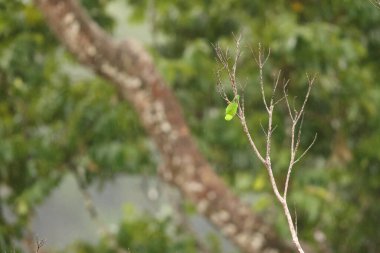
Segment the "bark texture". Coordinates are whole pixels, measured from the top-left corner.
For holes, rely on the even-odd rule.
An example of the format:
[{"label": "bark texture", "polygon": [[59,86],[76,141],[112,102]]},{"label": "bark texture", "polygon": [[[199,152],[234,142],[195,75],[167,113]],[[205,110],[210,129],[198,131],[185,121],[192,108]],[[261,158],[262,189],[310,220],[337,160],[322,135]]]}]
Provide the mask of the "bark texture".
[{"label": "bark texture", "polygon": [[283,253],[292,252],[293,248],[279,239],[272,228],[267,225],[248,208],[238,197],[234,195],[223,181],[214,172],[211,167],[199,151],[189,132],[189,128],[183,118],[180,105],[170,89],[165,84],[164,80],[158,72],[149,54],[144,50],[140,44],[130,39],[118,42],[114,40],[108,35],[88,17],[80,5],[74,0],[34,0],[46,17],[47,23],[59,39],[66,47],[80,62],[111,82],[124,99],[128,100],[138,113],[143,126],[154,142],[160,152],[164,165],[160,167],[160,174],[164,180],[176,186],[184,196],[194,202],[199,212],[206,216],[220,231],[234,242],[245,253],[264,252],[279,252]]}]

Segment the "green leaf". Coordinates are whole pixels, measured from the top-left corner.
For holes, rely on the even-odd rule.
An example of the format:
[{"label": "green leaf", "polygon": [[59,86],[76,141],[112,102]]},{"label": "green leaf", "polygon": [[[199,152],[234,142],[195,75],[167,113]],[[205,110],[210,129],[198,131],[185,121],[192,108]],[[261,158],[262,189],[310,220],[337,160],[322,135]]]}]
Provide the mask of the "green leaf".
[{"label": "green leaf", "polygon": [[226,106],[226,111],[225,120],[228,121],[232,120],[236,114],[237,113],[238,105],[239,95],[236,95],[232,102],[228,104],[227,108]]}]

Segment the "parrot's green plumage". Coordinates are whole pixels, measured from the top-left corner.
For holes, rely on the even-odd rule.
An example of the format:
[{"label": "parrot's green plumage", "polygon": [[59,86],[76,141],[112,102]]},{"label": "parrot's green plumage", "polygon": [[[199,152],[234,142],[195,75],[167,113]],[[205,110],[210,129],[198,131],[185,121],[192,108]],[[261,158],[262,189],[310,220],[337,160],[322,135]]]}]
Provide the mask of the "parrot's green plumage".
[{"label": "parrot's green plumage", "polygon": [[232,102],[230,102],[226,108],[225,116],[225,120],[228,121],[232,120],[236,114],[237,113],[239,97],[241,96],[237,95],[236,95]]}]

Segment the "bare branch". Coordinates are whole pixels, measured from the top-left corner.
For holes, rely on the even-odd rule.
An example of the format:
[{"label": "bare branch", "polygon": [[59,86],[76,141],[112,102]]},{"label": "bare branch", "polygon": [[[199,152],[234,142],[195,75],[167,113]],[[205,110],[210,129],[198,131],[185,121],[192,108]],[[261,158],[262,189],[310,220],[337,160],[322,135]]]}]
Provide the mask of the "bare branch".
[{"label": "bare branch", "polygon": [[225,53],[223,53],[223,52],[219,45],[214,46],[217,55],[217,59],[220,64],[221,64],[223,68],[222,69],[226,71],[228,75],[230,82],[231,87],[235,97],[237,94],[236,74],[236,70],[237,62],[240,56],[240,41],[237,41],[236,50],[236,54],[232,69],[231,68],[229,64],[229,54],[227,49]]},{"label": "bare branch", "polygon": [[306,74],[308,81],[308,89],[306,94],[301,108],[299,113],[298,114],[296,118],[296,120],[297,122],[302,115],[307,102],[310,95],[311,90],[315,80],[316,76],[315,74],[311,80],[308,74]]},{"label": "bare branch", "polygon": [[36,241],[36,251],[34,252],[38,253],[41,248],[45,245],[46,241],[43,239],[39,239],[37,236]]},{"label": "bare branch", "polygon": [[271,105],[268,112],[268,128],[267,133],[268,131],[266,142],[267,143],[266,148],[266,160],[269,165],[271,162],[270,154],[271,146],[271,137],[272,129],[273,113],[273,109],[274,109],[273,105]]},{"label": "bare branch", "polygon": [[[257,66],[260,66],[260,62],[256,56],[256,54],[251,46],[249,46],[251,53],[255,61]],[[260,44],[259,45],[260,47]]]},{"label": "bare branch", "polygon": [[238,85],[238,90],[241,90],[239,91],[244,92],[245,89],[247,85],[248,81],[247,79],[246,82],[245,81],[243,85],[240,81],[237,85]]},{"label": "bare branch", "polygon": [[274,99],[276,91],[279,81],[280,76],[281,74],[281,70],[280,70],[277,75],[277,77],[273,88],[272,95],[271,99],[270,104],[274,106],[277,103],[274,103]]},{"label": "bare branch", "polygon": [[256,63],[258,65],[260,74],[259,73],[260,81],[260,87],[262,95],[263,102],[268,113],[269,109],[269,108],[266,101],[264,87],[263,72],[263,68],[270,55],[270,49],[268,49],[268,53],[266,57],[265,58],[265,53],[264,53],[262,48],[261,47],[261,43],[259,43],[258,46],[258,50],[257,57],[251,46],[250,48],[251,52]]},{"label": "bare branch", "polygon": [[287,87],[289,83],[290,80],[288,79],[284,84],[283,89],[284,97],[286,101],[286,104],[288,109],[289,115],[292,121],[294,121],[294,116],[293,118],[292,110],[289,103],[288,96],[288,92]]},{"label": "bare branch", "polygon": [[275,125],[272,130],[271,133],[272,135],[273,133],[276,129],[278,126],[279,125]]},{"label": "bare branch", "polygon": [[[291,116],[292,120],[291,135],[291,151],[290,158],[287,175],[285,183],[283,198],[286,199],[290,177],[295,161],[296,154],[300,143],[302,129],[303,121],[304,110],[307,102],[310,95],[311,89],[314,83],[316,76],[315,74],[311,80],[308,74],[306,74],[308,81],[308,89],[304,98],[300,111],[297,111],[294,107],[294,116],[295,117]],[[296,140],[295,134],[295,130],[297,126],[298,122],[301,117],[302,117],[302,119],[300,124],[298,127],[298,131],[297,138]],[[291,115],[291,111],[287,98],[287,104],[289,112],[290,116]],[[299,160],[303,155],[298,159]],[[313,142],[314,143],[315,139]]]},{"label": "bare branch", "polygon": [[[228,51],[225,54],[219,45],[213,47],[216,51],[217,57],[218,62],[222,65],[222,70],[226,71],[229,77],[230,81],[230,85],[233,91],[234,96],[238,95],[237,88],[236,75],[236,71],[237,61],[239,60],[240,50],[240,45],[241,35],[235,40],[236,44],[236,53],[233,64],[232,71],[228,63],[228,55],[227,57]],[[244,105],[238,100],[239,107],[238,105],[238,112],[237,114],[242,124],[244,133],[246,134],[251,146],[256,154],[263,163],[265,163],[265,160],[262,155],[261,155],[252,138],[247,125],[244,113]]]},{"label": "bare branch", "polygon": [[285,200],[286,200],[288,188],[289,183],[290,179],[290,177],[294,163],[295,152],[294,151],[294,124],[292,127],[291,148],[291,157],[289,163],[287,174],[285,182],[284,191],[283,196]]},{"label": "bare branch", "polygon": [[317,138],[317,133],[316,133],[312,142],[311,143],[307,148],[299,157],[300,158],[298,158],[292,163],[295,164],[299,161],[299,160],[303,158],[303,157],[310,149],[314,144]]},{"label": "bare branch", "polygon": [[298,127],[298,131],[296,143],[294,149],[294,153],[296,154],[300,143],[301,141],[302,126],[303,126],[304,115],[303,113],[301,120],[301,121]]},{"label": "bare branch", "polygon": [[377,8],[380,9],[380,0],[369,0],[372,5]]},{"label": "bare branch", "polygon": [[[304,110],[310,94],[315,79],[315,75],[312,79],[307,74],[308,82],[308,89],[306,93],[301,107],[298,111],[294,105],[292,110],[289,101],[287,87],[289,83],[289,80],[285,81],[283,89],[284,96],[275,102],[276,91],[279,83],[281,71],[278,72],[275,80],[269,106],[266,100],[264,85],[263,67],[268,59],[270,52],[268,49],[268,54],[265,58],[260,42],[258,48],[258,53],[256,54],[250,46],[250,48],[254,59],[259,68],[259,77],[260,89],[264,106],[268,114],[268,125],[266,131],[260,121],[260,126],[266,138],[266,151],[265,158],[262,156],[253,139],[248,128],[244,112],[244,99],[241,104],[240,101],[238,109],[239,111],[238,115],[250,145],[257,157],[264,165],[268,173],[273,191],[276,197],[281,204],[285,214],[292,237],[292,239],[299,253],[304,253],[299,241],[297,233],[297,216],[295,219],[295,223],[293,222],[286,199],[291,174],[294,164],[302,158],[315,142],[315,138],[312,143],[300,157],[296,159],[296,155],[301,141],[301,137],[304,115]],[[286,178],[284,191],[283,195],[280,194],[273,172],[271,161],[271,141],[273,132],[277,126],[273,127],[273,114],[275,106],[284,99],[287,107],[292,124],[291,129],[290,159]],[[239,48],[241,35],[236,40],[236,52],[234,64],[232,70],[227,69],[227,73],[232,77],[230,84],[236,96],[237,93],[236,88],[236,64],[239,58],[240,52]],[[227,58],[220,55],[221,51],[220,48],[216,48],[219,60],[224,67],[223,70],[228,68],[228,64],[222,62]]]},{"label": "bare branch", "polygon": [[[266,57],[264,61],[263,62],[263,67],[267,61],[269,57],[271,52],[270,49],[271,48],[268,48],[268,52]],[[264,51],[265,51],[265,50],[264,49]]]},{"label": "bare branch", "polygon": [[262,124],[262,123],[260,120],[260,125],[263,132],[266,137],[268,136],[268,135]]},{"label": "bare branch", "polygon": [[239,59],[241,54],[240,45],[241,37],[241,33],[238,37],[234,36],[235,39],[236,49],[234,62],[232,70],[232,74],[233,76],[234,82],[232,86],[233,92],[235,96],[239,93],[237,91],[236,78],[236,70]]},{"label": "bare branch", "polygon": [[242,115],[243,116],[244,116],[245,106],[245,100],[244,93],[242,93],[241,96],[241,100],[238,101],[239,107],[242,110],[239,110],[238,115],[241,120]]},{"label": "bare branch", "polygon": [[[281,74],[281,71],[279,71],[277,75],[276,81],[275,81],[270,102],[269,110],[267,110],[268,114],[268,128],[266,138],[267,136],[266,143],[267,143],[266,148],[266,160],[269,166],[271,163],[271,159],[270,155],[271,151],[271,139],[273,131],[272,129],[273,119],[273,113],[275,105],[274,103],[274,99],[276,91],[278,84],[279,79]],[[262,71],[260,71],[260,79],[263,79],[261,75],[262,75]],[[265,102],[265,98],[263,96],[263,98]],[[264,93],[261,94],[264,96]],[[266,58],[265,62],[267,60]]]},{"label": "bare branch", "polygon": [[298,111],[296,106],[296,102],[297,96],[294,96],[293,99],[293,103],[292,101],[293,106],[293,110],[294,114],[295,117],[293,121],[297,121],[296,120],[298,116]]},{"label": "bare branch", "polygon": [[283,100],[285,99],[285,96],[282,97],[273,103],[273,106],[275,106]]},{"label": "bare branch", "polygon": [[266,164],[266,161],[261,154],[253,140],[249,131],[245,117],[241,108],[239,108],[241,116],[240,119],[241,123],[243,127],[243,130],[247,137],[249,141],[250,145],[254,151],[254,152],[259,159],[263,164]]},{"label": "bare branch", "polygon": [[218,69],[216,73],[217,77],[217,91],[222,98],[228,103],[226,104],[230,103],[230,100],[229,100],[224,88],[224,86],[222,82],[220,73],[222,70],[223,69]]}]

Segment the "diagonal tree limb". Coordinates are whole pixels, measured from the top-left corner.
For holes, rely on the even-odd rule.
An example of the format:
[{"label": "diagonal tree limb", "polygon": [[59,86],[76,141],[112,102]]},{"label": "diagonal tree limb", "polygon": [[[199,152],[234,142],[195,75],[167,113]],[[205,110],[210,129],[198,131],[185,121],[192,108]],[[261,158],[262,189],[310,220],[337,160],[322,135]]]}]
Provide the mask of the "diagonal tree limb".
[{"label": "diagonal tree limb", "polygon": [[139,115],[141,123],[156,145],[166,166],[161,168],[160,173],[164,180],[176,186],[183,195],[195,203],[200,213],[204,214],[218,229],[235,243],[245,253],[263,252],[292,252],[293,248],[279,239],[272,228],[264,223],[261,219],[251,212],[250,208],[234,195],[227,186],[214,172],[209,164],[201,154],[190,135],[189,130],[183,118],[179,103],[158,72],[151,58],[140,44],[130,39],[120,42],[116,42],[110,37],[89,18],[79,4],[74,0],[34,0],[46,17],[47,23],[59,39],[66,47],[81,63],[109,81],[114,85],[123,98],[129,101]]}]

